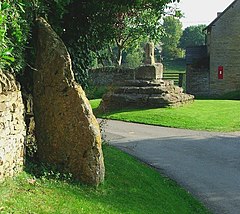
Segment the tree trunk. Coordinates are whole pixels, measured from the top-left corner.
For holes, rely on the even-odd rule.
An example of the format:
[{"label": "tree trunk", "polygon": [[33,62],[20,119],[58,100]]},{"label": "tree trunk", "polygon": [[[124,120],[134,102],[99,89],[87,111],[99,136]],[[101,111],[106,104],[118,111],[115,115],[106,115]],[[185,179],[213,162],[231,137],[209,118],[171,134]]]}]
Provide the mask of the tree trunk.
[{"label": "tree trunk", "polygon": [[122,63],[122,58],[123,48],[118,46],[118,51],[117,62],[120,67]]}]

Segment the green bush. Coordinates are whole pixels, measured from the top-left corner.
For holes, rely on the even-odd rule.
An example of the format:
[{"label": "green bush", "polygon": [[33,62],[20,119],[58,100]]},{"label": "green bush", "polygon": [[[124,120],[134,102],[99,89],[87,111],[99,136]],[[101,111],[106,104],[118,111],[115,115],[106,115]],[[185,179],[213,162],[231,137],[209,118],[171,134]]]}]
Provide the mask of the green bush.
[{"label": "green bush", "polygon": [[143,52],[142,54],[139,50],[131,53],[128,53],[126,57],[126,63],[125,65],[126,67],[135,68],[141,65],[143,60]]},{"label": "green bush", "polygon": [[26,19],[25,14],[26,5],[24,0],[7,0],[0,3],[0,68],[9,70],[10,69],[17,73],[19,73],[25,65],[24,52],[26,48],[26,45],[29,33],[29,23]]},{"label": "green bush", "polygon": [[91,85],[85,89],[86,94],[89,100],[90,99],[97,99],[102,98],[103,95],[107,92],[108,88],[107,86],[91,86]]}]

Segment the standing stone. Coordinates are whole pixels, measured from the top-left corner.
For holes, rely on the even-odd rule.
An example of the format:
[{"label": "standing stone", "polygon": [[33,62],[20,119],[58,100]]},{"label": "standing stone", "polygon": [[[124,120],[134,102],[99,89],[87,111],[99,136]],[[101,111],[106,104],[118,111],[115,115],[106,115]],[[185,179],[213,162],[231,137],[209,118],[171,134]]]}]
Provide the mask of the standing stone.
[{"label": "standing stone", "polygon": [[71,64],[71,60],[66,48],[62,41],[43,18],[37,19],[38,35],[36,65],[37,70],[34,74],[34,112],[36,127],[36,135],[38,147],[38,157],[40,161],[52,164],[60,167],[62,171],[72,173],[73,177],[81,181],[86,184],[97,185],[103,181],[105,172],[101,142],[101,138],[99,125],[93,113],[90,105],[81,86],[75,82]]},{"label": "standing stone", "polygon": [[154,51],[154,43],[152,42],[148,42],[145,47],[145,63],[146,65],[150,64],[151,65],[155,64]]}]

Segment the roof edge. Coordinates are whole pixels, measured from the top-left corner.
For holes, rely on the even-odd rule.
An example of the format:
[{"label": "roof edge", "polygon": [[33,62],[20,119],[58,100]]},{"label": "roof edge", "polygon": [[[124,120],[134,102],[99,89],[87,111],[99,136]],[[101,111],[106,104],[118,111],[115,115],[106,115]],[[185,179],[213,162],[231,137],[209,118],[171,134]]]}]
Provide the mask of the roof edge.
[{"label": "roof edge", "polygon": [[203,31],[207,30],[208,29],[212,26],[226,13],[238,0],[234,0],[222,13],[221,11],[221,14],[214,19],[209,25],[202,30]]}]

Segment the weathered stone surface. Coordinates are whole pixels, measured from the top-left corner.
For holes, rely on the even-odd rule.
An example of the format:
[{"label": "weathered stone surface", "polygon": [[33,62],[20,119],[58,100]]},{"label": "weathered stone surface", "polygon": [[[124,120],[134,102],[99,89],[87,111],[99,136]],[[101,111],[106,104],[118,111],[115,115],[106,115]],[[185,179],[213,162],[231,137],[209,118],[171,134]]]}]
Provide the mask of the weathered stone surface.
[{"label": "weathered stone surface", "polygon": [[19,85],[11,74],[4,72],[0,69],[0,84],[1,88],[0,93],[0,181],[2,181],[7,177],[13,176],[22,170],[24,161],[23,153],[24,155],[24,143],[26,135],[26,131],[24,119],[24,107],[21,94]]},{"label": "weathered stone surface", "polygon": [[[187,70],[187,91],[197,96],[209,96],[213,97],[217,96],[221,96],[227,93],[237,91],[235,92],[240,92],[240,45],[239,47],[240,39],[240,12],[239,14],[240,6],[240,1],[233,1],[216,19],[212,21],[206,29],[206,50],[204,46],[189,47],[186,54]],[[218,73],[219,66],[223,67],[223,78],[219,78]]]},{"label": "weathered stone surface", "polygon": [[190,93],[196,96],[208,96],[210,88],[209,90],[210,81],[209,77],[210,77],[209,69],[207,68],[197,69],[199,68],[194,68],[190,65],[187,65],[187,69],[186,88],[187,93]]},{"label": "weathered stone surface", "polygon": [[[178,106],[193,101],[194,96],[187,94],[183,93],[183,89],[181,87],[175,86],[173,81],[166,81],[162,80],[163,74],[163,66],[160,62],[155,64],[148,64],[139,67],[133,70],[134,75],[130,75],[121,82],[113,85],[116,86],[111,88],[113,89],[103,96],[102,101],[98,110],[101,112],[117,109],[130,108],[128,107],[135,108],[147,107],[150,108],[157,107]],[[151,47],[149,46],[146,54],[148,58],[152,57],[151,51]]]},{"label": "weathered stone surface", "polygon": [[146,80],[146,81],[133,80],[131,81],[127,81],[127,85],[119,87],[108,93],[104,95],[100,106],[98,111],[107,111],[115,109],[120,109],[132,107],[133,108],[139,108],[143,107],[152,108],[159,107],[176,106],[180,106],[187,103],[193,102],[194,96],[187,94],[183,93],[183,89],[179,87],[174,85],[172,81],[166,81],[158,80],[150,81]]},{"label": "weathered stone surface", "polygon": [[150,64],[148,65],[153,65],[155,64],[154,49],[154,43],[152,42],[148,42],[145,47],[145,60],[144,62],[146,65]]},{"label": "weathered stone surface", "polygon": [[147,65],[141,66],[137,69],[135,69],[135,79],[140,80],[147,80],[162,79],[163,75],[163,65],[161,63],[157,63],[153,65]]},{"label": "weathered stone surface", "polygon": [[38,43],[36,65],[37,70],[34,74],[34,113],[36,125],[36,135],[38,146],[38,156],[41,161],[53,164],[59,166],[65,171],[72,173],[74,178],[78,179],[87,184],[97,185],[104,180],[104,167],[102,150],[101,145],[101,137],[98,123],[92,112],[90,105],[81,86],[75,82],[71,65],[71,60],[64,44],[43,18],[37,19],[38,31]]},{"label": "weathered stone surface", "polygon": [[[240,45],[239,47],[240,39],[240,24],[239,26],[240,18],[240,12],[239,14],[240,6],[240,1],[233,1],[231,6],[226,10],[222,14],[214,23],[208,33],[208,40],[207,38],[208,45],[208,49],[210,53],[210,73],[209,90],[211,95],[222,95],[229,92],[234,91],[240,91],[240,60],[239,62],[240,54]],[[218,66],[223,66],[224,71],[223,75],[223,79],[218,79]]]}]

